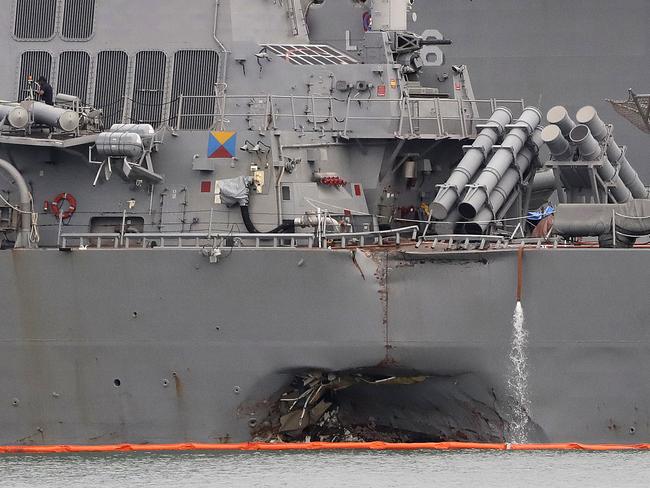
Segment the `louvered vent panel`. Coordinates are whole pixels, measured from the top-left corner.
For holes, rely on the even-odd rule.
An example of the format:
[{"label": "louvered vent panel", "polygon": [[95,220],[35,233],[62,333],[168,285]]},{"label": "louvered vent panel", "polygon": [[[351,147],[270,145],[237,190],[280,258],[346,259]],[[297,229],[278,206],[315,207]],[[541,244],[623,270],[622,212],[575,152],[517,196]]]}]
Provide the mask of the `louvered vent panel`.
[{"label": "louvered vent panel", "polygon": [[134,123],[144,123],[156,126],[160,126],[163,110],[166,66],[166,57],[165,53],[158,51],[141,51],[136,56],[136,65],[134,83],[134,90],[132,104],[131,121]]},{"label": "louvered vent panel", "polygon": [[85,103],[87,95],[88,82],[90,63],[90,57],[88,53],[81,51],[69,51],[61,53],[59,60],[59,71],[57,88],[57,92],[77,96],[81,101]]},{"label": "louvered vent panel", "polygon": [[86,40],[93,36],[95,5],[95,0],[65,0],[64,14],[63,18],[62,35],[63,39],[76,40]]},{"label": "louvered vent panel", "polygon": [[104,125],[109,128],[112,124],[121,122],[123,114],[129,59],[127,53],[120,51],[103,51],[98,54],[96,75],[94,105],[97,108],[103,109],[104,113]]},{"label": "louvered vent panel", "polygon": [[28,86],[28,79],[30,75],[35,82],[41,75],[50,80],[51,78],[52,58],[49,52],[42,51],[30,51],[22,53],[21,60],[20,76],[18,84],[18,100],[24,100],[29,95]]},{"label": "louvered vent panel", "polygon": [[[214,93],[214,85],[217,80],[218,62],[218,53],[214,51],[178,51],[174,57],[174,74],[172,88],[172,100],[177,100],[180,95],[184,96],[182,104],[182,114],[189,115],[181,118],[181,129],[196,130],[202,130],[209,129],[212,125],[215,104]],[[176,123],[174,117],[178,114],[179,102],[174,101],[171,108],[172,122]],[[200,98],[185,98],[188,96],[200,96]]]},{"label": "louvered vent panel", "polygon": [[14,34],[17,39],[26,40],[46,40],[53,37],[55,29],[57,0],[16,0],[16,13],[14,29]]}]

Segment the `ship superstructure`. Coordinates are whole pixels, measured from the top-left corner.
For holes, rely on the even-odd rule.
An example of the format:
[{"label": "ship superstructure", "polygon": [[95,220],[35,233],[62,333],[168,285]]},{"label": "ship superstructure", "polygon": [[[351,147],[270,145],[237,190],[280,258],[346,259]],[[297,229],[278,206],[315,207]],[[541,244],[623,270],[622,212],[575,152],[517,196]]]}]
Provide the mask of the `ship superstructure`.
[{"label": "ship superstructure", "polygon": [[[0,185],[3,244],[0,304],[5,311],[0,348],[7,375],[0,380],[0,441],[6,443],[202,441],[311,435],[476,440],[509,439],[513,396],[508,390],[510,325],[518,273],[529,327],[530,403],[528,436],[533,440],[623,440],[647,436],[648,394],[641,385],[631,391],[628,382],[642,379],[636,365],[648,352],[642,270],[650,258],[642,244],[650,229],[648,192],[618,134],[590,104],[573,114],[560,104],[547,111],[516,96],[477,98],[467,64],[446,62],[446,51],[457,41],[432,28],[413,34],[430,9],[407,0],[352,1],[195,0],[189,5],[149,0],[13,0],[0,16],[10,26],[0,65],[0,167],[10,178]],[[53,106],[38,96],[47,83],[54,89]],[[608,289],[587,284],[607,275]],[[345,30],[352,14],[359,24]]]}]

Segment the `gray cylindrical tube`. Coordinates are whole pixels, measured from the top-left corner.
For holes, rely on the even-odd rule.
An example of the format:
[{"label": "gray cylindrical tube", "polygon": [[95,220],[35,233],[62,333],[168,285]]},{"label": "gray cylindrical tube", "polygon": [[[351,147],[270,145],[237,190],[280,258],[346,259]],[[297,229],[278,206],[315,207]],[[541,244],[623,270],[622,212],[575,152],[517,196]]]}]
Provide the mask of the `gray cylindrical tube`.
[{"label": "gray cylindrical tube", "polygon": [[533,184],[533,191],[543,191],[552,190],[556,188],[555,181],[555,176],[553,170],[550,169],[546,170],[537,172]]},{"label": "gray cylindrical tube", "polygon": [[547,114],[547,120],[550,124],[558,126],[561,131],[562,135],[566,138],[570,132],[576,125],[574,121],[570,117],[565,107],[561,106],[555,106],[550,109]]},{"label": "gray cylindrical tube", "polygon": [[15,248],[35,247],[36,243],[31,243],[29,237],[31,225],[31,201],[29,188],[22,174],[10,163],[0,158],[0,169],[4,170],[14,181],[19,191],[20,204],[17,206],[21,211],[20,215],[21,219],[21,224],[17,234]]},{"label": "gray cylindrical tube", "polygon": [[153,139],[156,133],[154,128],[149,124],[113,124],[110,128],[108,132],[118,132],[123,133],[125,132],[138,134],[144,143],[147,144]]},{"label": "gray cylindrical tube", "polygon": [[570,144],[563,135],[560,127],[556,125],[548,125],[543,130],[541,136],[543,141],[548,147],[552,155],[558,160],[571,160],[573,153],[573,151]]},{"label": "gray cylindrical tube", "polygon": [[485,125],[491,126],[481,130],[471,147],[453,171],[446,183],[439,191],[436,197],[430,206],[430,210],[434,219],[441,220],[446,218],[451,208],[455,204],[464,188],[472,179],[480,167],[490,150],[504,130],[506,125],[512,121],[512,114],[507,108],[498,107]]},{"label": "gray cylindrical tube", "polygon": [[[598,160],[602,155],[602,149],[600,145],[593,136],[589,128],[585,125],[579,124],[570,133],[570,140],[579,147],[581,156],[583,160],[592,161]],[[611,183],[613,186],[611,190],[614,197],[618,203],[622,203],[626,202],[632,198],[630,191],[625,185],[616,171],[609,161],[603,159],[603,164],[598,167],[598,173],[603,181]]]},{"label": "gray cylindrical tube", "polygon": [[515,124],[522,127],[513,128],[505,138],[500,148],[494,155],[476,181],[475,186],[465,197],[459,206],[459,210],[462,216],[468,219],[474,219],[507,170],[512,164],[528,138],[539,125],[542,117],[538,109],[533,107],[527,107]]},{"label": "gray cylindrical tube", "polygon": [[6,117],[5,123],[16,129],[22,129],[26,127],[29,122],[29,116],[28,112],[24,108],[19,105],[0,105],[0,121]]},{"label": "gray cylindrical tube", "polygon": [[121,132],[103,132],[98,135],[95,143],[96,149],[98,154],[105,157],[124,157],[132,159],[137,159],[141,157],[144,152],[144,146],[141,138],[137,133]]},{"label": "gray cylindrical tube", "polygon": [[32,106],[33,116],[35,122],[55,127],[67,132],[71,132],[77,129],[79,125],[79,116],[75,111],[63,109],[57,107],[51,106],[41,102],[33,102]]},{"label": "gray cylindrical tube", "polygon": [[465,224],[465,229],[467,233],[474,234],[481,234],[486,230],[490,222],[495,219],[498,213],[513,192],[520,180],[520,174],[526,174],[530,168],[531,164],[538,153],[542,143],[541,134],[543,130],[539,126],[532,135],[530,144],[521,150],[516,159],[516,166],[520,169],[509,168],[505,173],[490,195],[490,206],[484,206],[477,214],[472,221]]},{"label": "gray cylindrical tube", "polygon": [[[646,199],[650,197],[649,191],[643,183],[634,169],[630,164],[621,148],[612,137],[608,142],[607,151],[607,156],[611,163],[619,165],[619,174],[623,182],[631,192],[634,198]],[[586,125],[590,130],[595,139],[601,142],[605,142],[608,135],[608,131],[606,125],[600,118],[595,108],[591,106],[585,106],[578,111],[576,117],[579,123]]]}]

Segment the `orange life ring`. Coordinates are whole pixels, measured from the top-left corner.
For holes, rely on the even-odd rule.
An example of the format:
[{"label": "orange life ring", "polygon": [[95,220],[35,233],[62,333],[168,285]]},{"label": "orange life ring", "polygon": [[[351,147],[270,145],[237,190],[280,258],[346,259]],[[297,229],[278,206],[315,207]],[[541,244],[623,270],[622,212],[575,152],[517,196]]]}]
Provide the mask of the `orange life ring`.
[{"label": "orange life ring", "polygon": [[[77,205],[77,201],[73,195],[68,193],[61,193],[53,199],[50,205],[50,210],[55,217],[60,218],[64,220],[68,219],[75,213]],[[67,201],[68,207],[65,211],[61,212],[60,205],[64,202],[62,201]]]}]

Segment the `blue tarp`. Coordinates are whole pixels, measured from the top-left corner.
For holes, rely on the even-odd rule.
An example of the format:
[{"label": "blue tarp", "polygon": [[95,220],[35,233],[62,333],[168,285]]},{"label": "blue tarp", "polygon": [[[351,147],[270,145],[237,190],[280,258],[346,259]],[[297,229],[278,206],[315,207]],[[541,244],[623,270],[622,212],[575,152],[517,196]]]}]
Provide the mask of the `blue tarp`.
[{"label": "blue tarp", "polygon": [[545,218],[549,216],[554,214],[555,210],[553,206],[550,205],[541,211],[528,212],[527,216],[527,220],[536,221],[540,221]]}]

